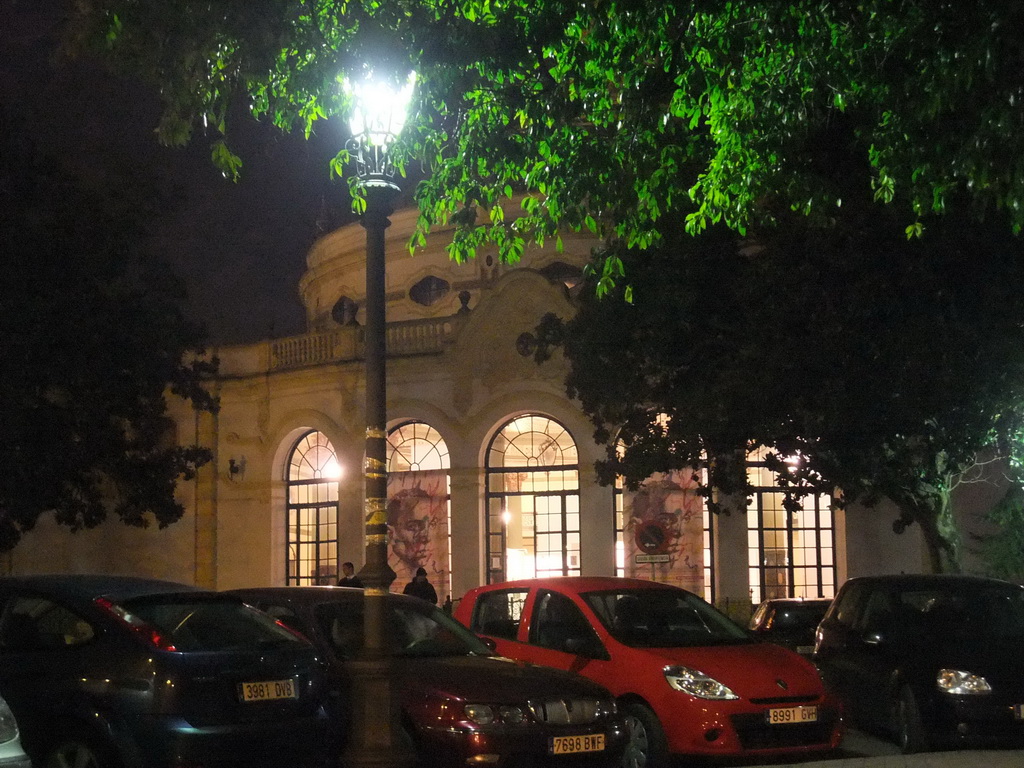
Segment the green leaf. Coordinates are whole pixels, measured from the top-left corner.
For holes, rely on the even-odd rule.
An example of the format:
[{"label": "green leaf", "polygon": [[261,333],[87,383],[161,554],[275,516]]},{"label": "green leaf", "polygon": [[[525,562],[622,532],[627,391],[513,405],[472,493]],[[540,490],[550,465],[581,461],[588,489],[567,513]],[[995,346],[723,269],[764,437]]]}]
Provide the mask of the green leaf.
[{"label": "green leaf", "polygon": [[219,140],[213,143],[211,150],[212,161],[225,177],[237,182],[239,177],[239,172],[242,166],[242,161],[240,157],[231,152],[223,140]]}]

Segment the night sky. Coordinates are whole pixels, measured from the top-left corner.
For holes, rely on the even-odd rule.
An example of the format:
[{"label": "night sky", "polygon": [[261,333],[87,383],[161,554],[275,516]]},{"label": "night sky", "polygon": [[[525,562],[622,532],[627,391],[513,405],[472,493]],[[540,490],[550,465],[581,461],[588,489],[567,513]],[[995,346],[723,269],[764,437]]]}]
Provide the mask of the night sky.
[{"label": "night sky", "polygon": [[173,204],[154,230],[153,251],[167,258],[188,289],[187,315],[205,324],[213,345],[246,342],[304,332],[304,315],[297,289],[308,249],[319,235],[351,220],[344,182],[330,180],[327,162],[345,142],[339,120],[328,121],[309,142],[246,118],[228,129],[237,132],[232,144],[243,159],[242,178],[237,184],[223,178],[210,162],[207,141],[201,136],[185,149],[162,148],[153,135],[159,112],[156,94],[138,83],[116,79],[97,66],[84,62],[56,64],[51,60],[59,14],[70,0],[0,0],[0,95],[6,108],[34,130],[42,144],[101,173],[108,167],[126,168],[153,179]]}]

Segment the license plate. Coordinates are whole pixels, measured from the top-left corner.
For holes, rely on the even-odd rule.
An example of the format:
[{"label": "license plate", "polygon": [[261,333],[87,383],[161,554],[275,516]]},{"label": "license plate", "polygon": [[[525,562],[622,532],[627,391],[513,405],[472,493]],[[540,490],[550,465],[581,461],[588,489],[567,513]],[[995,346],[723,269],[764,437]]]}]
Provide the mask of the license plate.
[{"label": "license plate", "polygon": [[246,702],[269,701],[284,699],[298,699],[298,694],[293,678],[284,680],[253,682],[247,682],[239,684],[239,696],[241,701]]},{"label": "license plate", "polygon": [[767,710],[767,722],[772,725],[805,723],[818,721],[817,706],[798,706],[800,707],[776,708]]},{"label": "license plate", "polygon": [[603,751],[605,747],[605,734],[592,734],[590,735],[583,735],[552,737],[550,745],[550,754],[556,755],[563,754],[571,754]]}]

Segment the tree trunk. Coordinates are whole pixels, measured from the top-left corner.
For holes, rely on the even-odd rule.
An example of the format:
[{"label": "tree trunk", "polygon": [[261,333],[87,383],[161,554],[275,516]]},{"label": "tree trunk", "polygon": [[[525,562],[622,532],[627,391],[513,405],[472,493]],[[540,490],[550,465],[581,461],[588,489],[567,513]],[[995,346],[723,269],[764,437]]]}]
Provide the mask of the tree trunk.
[{"label": "tree trunk", "polygon": [[931,573],[959,573],[961,569],[950,500],[950,495],[947,489],[923,497],[912,497],[904,499],[900,506],[901,510],[920,526],[927,550]]}]

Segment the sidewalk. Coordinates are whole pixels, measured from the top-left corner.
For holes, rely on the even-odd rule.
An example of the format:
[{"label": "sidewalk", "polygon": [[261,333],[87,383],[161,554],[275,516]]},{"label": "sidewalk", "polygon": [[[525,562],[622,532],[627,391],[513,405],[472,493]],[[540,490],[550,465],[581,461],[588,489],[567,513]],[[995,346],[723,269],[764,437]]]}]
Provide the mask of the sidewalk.
[{"label": "sidewalk", "polygon": [[884,755],[865,757],[851,757],[828,760],[805,762],[792,765],[776,765],[772,768],[974,768],[979,765],[988,768],[1021,768],[1024,764],[1024,750],[974,750],[970,751],[958,751],[938,752],[910,755]]}]

